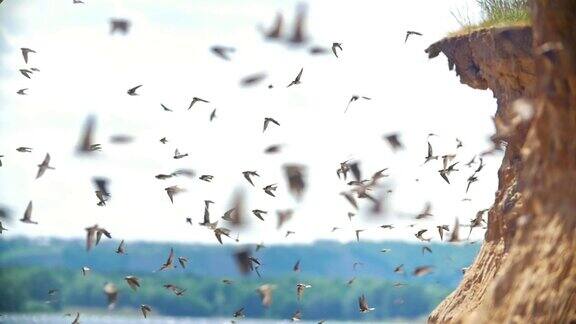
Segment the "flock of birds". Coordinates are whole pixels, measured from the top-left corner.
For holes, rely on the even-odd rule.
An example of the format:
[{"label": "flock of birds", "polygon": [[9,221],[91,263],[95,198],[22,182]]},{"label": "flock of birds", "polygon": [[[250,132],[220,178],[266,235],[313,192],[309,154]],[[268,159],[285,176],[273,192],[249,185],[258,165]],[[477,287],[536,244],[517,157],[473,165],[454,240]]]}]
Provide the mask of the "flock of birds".
[{"label": "flock of birds", "polygon": [[[355,211],[359,209],[359,200],[366,200],[372,204],[372,211],[377,214],[382,212],[383,195],[376,197],[372,192],[382,188],[382,179],[388,177],[387,168],[375,172],[368,178],[363,177],[359,161],[345,161],[340,163],[335,175],[351,188],[340,194]],[[205,200],[204,216],[199,225],[213,232],[217,241],[222,245],[224,237],[239,242],[239,236],[233,237],[233,230],[245,225],[246,217],[243,193],[238,193],[233,197],[234,205],[218,220],[212,219],[210,213],[211,200]],[[306,167],[297,163],[283,166],[290,193],[299,201],[306,189]],[[233,256],[240,272],[246,275],[254,271],[260,276],[259,268],[264,264],[253,254],[266,246],[262,242],[254,248],[245,247],[236,252]],[[428,149],[423,164],[442,159],[442,167],[436,172],[449,185],[452,172],[459,172],[456,154],[436,155],[429,140]],[[484,226],[483,216],[487,210],[480,210],[468,225],[460,225],[457,218],[451,230],[449,225],[441,224],[437,225],[440,241],[444,241],[445,232],[450,232],[447,242],[462,242],[459,231],[461,226],[469,226],[471,234],[473,229]],[[79,154],[89,154],[102,150],[101,144],[94,142],[94,117],[88,117],[77,150]],[[98,245],[103,237],[111,239],[113,234],[97,224],[86,228],[86,250],[90,251]],[[97,206],[104,207],[111,196],[107,178],[93,178]],[[307,40],[303,29],[305,11],[299,9],[292,36],[285,40],[291,43],[303,43]],[[188,260],[185,256],[177,256],[171,248],[167,260],[159,266],[158,273],[177,267],[176,260],[181,268],[186,268]],[[262,29],[265,39],[283,41],[283,16],[279,14],[271,29]],[[474,182],[478,181],[478,173],[485,167],[481,156],[477,162],[475,157],[464,165],[470,169],[477,165],[467,181],[466,193]],[[264,284],[256,289],[265,308],[271,305],[274,285]],[[112,283],[106,283],[103,290],[107,297],[109,309],[114,308],[118,299],[118,288]],[[111,19],[111,33],[129,33],[130,22],[124,19]],[[154,177],[161,180],[184,176],[192,178],[196,176],[195,170],[181,169],[169,174],[159,174]],[[228,61],[235,48],[215,45],[211,50],[213,54]],[[277,230],[293,217],[293,210],[276,210]],[[51,156],[47,154],[38,167],[36,180],[55,168],[50,164]],[[399,134],[390,134],[383,137],[394,151],[404,149]],[[33,218],[33,203],[30,201],[20,221],[27,224],[38,224]],[[261,178],[257,170],[247,170],[241,174],[249,184],[256,189],[255,178]],[[187,189],[174,185],[164,188],[168,197],[173,204],[176,196]],[[137,291],[142,283],[135,275],[128,275],[123,279],[132,290]],[[358,297],[358,308],[361,313],[372,312],[365,295]],[[280,128],[280,122],[270,116],[263,120],[263,133],[272,126]],[[304,291],[313,287],[305,283],[298,283],[295,288],[297,301],[303,298]],[[432,217],[432,207],[428,202],[420,214],[413,216],[417,220]],[[25,65],[30,62],[32,55],[38,55],[34,49],[20,48]],[[260,188],[269,196],[276,197],[277,183],[271,183]],[[20,69],[20,74],[29,79],[41,70],[34,67]],[[428,265],[413,269],[413,276],[423,276],[433,271]],[[187,290],[172,284],[167,284],[163,287],[181,297]],[[421,242],[430,242],[432,237],[425,237],[428,229],[420,229],[413,235]],[[343,43],[334,42],[330,50],[337,59],[343,51]],[[256,75],[243,79],[243,85],[254,85],[266,76]],[[298,86],[302,83],[303,67],[286,87]],[[191,100],[188,111],[198,105],[211,103],[205,99],[195,97]],[[250,213],[263,222],[269,211],[254,209]],[[369,97],[355,95],[350,98],[345,111],[357,100],[370,100]],[[121,256],[127,252],[126,242],[122,240],[115,252]],[[150,305],[141,305],[140,310],[145,318],[154,310]],[[138,85],[127,90],[127,96],[139,96],[138,90],[144,85]],[[269,154],[279,153],[282,145],[272,145],[264,151]],[[316,46],[309,49],[311,54],[321,54],[329,51],[325,48]],[[173,159],[186,159],[190,155],[175,149]],[[242,306],[231,315],[234,319],[245,317],[244,309]],[[199,179],[206,182],[214,181],[214,174],[200,174]],[[423,34],[413,31],[407,31],[405,41]],[[16,151],[23,154],[33,152],[31,147],[18,147]],[[80,313],[66,315],[74,317],[72,324],[80,324]],[[290,320],[300,320],[303,313],[297,309]],[[112,142],[129,142],[131,138],[119,136]],[[293,272],[301,272],[299,259],[293,267]],[[86,266],[80,270],[85,277],[92,271]],[[394,273],[404,273],[404,266],[400,265],[394,269]],[[393,224],[384,224],[379,227],[385,230],[394,228]],[[27,95],[28,87],[17,91],[17,95]],[[52,288],[47,294],[54,297],[59,291]],[[422,253],[432,252],[429,246],[422,246]],[[356,229],[355,233],[357,242],[363,229]],[[210,122],[216,118],[215,108],[210,115]],[[0,234],[7,230],[0,220]],[[464,145],[456,138],[456,150]],[[230,279],[222,279],[223,284],[234,284]],[[167,112],[173,111],[161,103],[161,108]],[[170,142],[164,136],[160,141],[164,145]],[[286,238],[296,232],[287,230],[285,234]],[[351,220],[357,213],[349,212],[348,216]],[[185,222],[193,225],[192,218],[188,217]],[[79,0],[72,0],[76,4],[84,3]],[[0,154],[0,168],[4,156]],[[332,232],[340,229],[333,226]],[[428,138],[437,135],[429,133]],[[354,283],[352,278],[347,285]]]}]

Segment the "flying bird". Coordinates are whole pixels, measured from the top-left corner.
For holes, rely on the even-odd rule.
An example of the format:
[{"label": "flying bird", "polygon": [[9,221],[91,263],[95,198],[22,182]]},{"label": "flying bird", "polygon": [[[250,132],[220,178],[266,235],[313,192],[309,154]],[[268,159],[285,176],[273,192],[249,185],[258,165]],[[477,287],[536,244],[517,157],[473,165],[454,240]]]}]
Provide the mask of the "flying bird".
[{"label": "flying bird", "polygon": [[283,21],[283,17],[281,13],[278,13],[275,18],[273,25],[267,32],[262,30],[262,33],[263,31],[265,37],[269,39],[277,39],[281,37],[282,33]]},{"label": "flying bird", "polygon": [[459,234],[459,219],[457,218],[456,217],[455,222],[451,235],[448,241],[451,242],[458,242],[460,241]]},{"label": "flying bird", "polygon": [[202,99],[198,97],[193,97],[188,109],[189,111],[197,102],[210,103],[209,101]]},{"label": "flying bird", "polygon": [[423,246],[422,249],[422,254],[426,253],[424,252],[432,253],[432,252],[431,248],[427,246]]},{"label": "flying bird", "polygon": [[3,227],[3,225],[1,221],[0,222],[0,234],[4,233],[3,232],[3,231],[7,231],[8,229]]},{"label": "flying bird", "polygon": [[112,237],[111,235],[106,229],[99,227],[97,224],[90,227],[85,228],[87,234],[86,235],[86,247],[87,251],[91,250],[92,246],[97,246],[99,243],[103,235],[109,239],[113,238]]},{"label": "flying bird", "polygon": [[188,261],[189,260],[185,257],[179,257],[177,258],[179,263],[182,268],[186,268]]},{"label": "flying bird", "polygon": [[339,194],[346,198],[347,201],[356,209],[358,209],[358,205],[355,198],[354,197],[351,193],[347,192],[342,192]]},{"label": "flying bird", "polygon": [[25,76],[26,78],[31,79],[30,75],[34,72],[33,71],[26,69],[21,69],[19,70],[21,74]]},{"label": "flying bird", "polygon": [[356,101],[360,99],[361,98],[367,100],[371,100],[371,98],[370,97],[355,95],[353,95],[350,99],[347,105],[344,113],[346,113],[349,108],[349,107],[351,103]]},{"label": "flying bird", "polygon": [[18,147],[16,150],[19,152],[24,153],[28,153],[32,152],[32,148],[28,147]]},{"label": "flying bird", "polygon": [[[95,125],[96,121],[94,116],[88,116],[88,117],[83,128],[81,138],[77,151],[81,153],[89,153],[95,151],[94,146],[98,144],[94,144],[94,139]],[[98,148],[98,146],[95,147]]]},{"label": "flying bird", "polygon": [[264,73],[258,73],[256,74],[248,75],[240,80],[240,85],[244,87],[252,86],[257,84],[259,83],[266,78],[266,74]]},{"label": "flying bird", "polygon": [[265,186],[263,189],[265,193],[273,197],[277,197],[274,194],[274,193],[277,189],[277,185],[275,184],[272,184]]},{"label": "flying bird", "polygon": [[243,307],[239,309],[234,312],[233,317],[236,318],[241,318],[245,317],[244,310],[245,308]]},{"label": "flying bird", "polygon": [[298,261],[294,264],[293,269],[294,272],[299,272],[301,271],[300,264],[301,260],[299,259],[300,260],[296,260]]},{"label": "flying bird", "polygon": [[173,203],[174,196],[182,192],[186,191],[186,190],[181,188],[176,185],[173,186],[172,186],[165,188],[165,190],[167,193],[171,202]]},{"label": "flying bird", "polygon": [[175,152],[173,158],[176,159],[181,159],[188,156],[190,154],[186,153],[184,154],[180,153],[178,149],[175,149]]},{"label": "flying bird", "polygon": [[361,241],[360,240],[360,233],[366,230],[362,229],[358,229],[360,230],[355,230],[355,233],[357,242]]},{"label": "flying bird", "polygon": [[110,25],[111,29],[110,30],[110,34],[114,34],[116,32],[120,32],[123,34],[127,34],[129,31],[131,23],[127,20],[125,19],[113,18],[111,19],[110,20]]},{"label": "flying bird", "polygon": [[29,224],[38,224],[37,222],[33,221],[32,220],[32,210],[33,206],[32,201],[30,201],[25,211],[24,215],[22,219],[20,219],[21,222]]},{"label": "flying bird", "polygon": [[283,168],[288,181],[289,189],[293,196],[298,200],[300,200],[306,188],[305,175],[306,168],[304,166],[296,164],[285,164]]},{"label": "flying bird", "polygon": [[121,240],[121,241],[115,252],[118,254],[126,254],[126,245],[124,240]]},{"label": "flying bird", "polygon": [[90,273],[91,269],[89,267],[85,266],[81,268],[82,275],[85,276]]},{"label": "flying bird", "polygon": [[408,31],[406,32],[405,43],[408,41],[409,37],[413,35],[416,36],[421,36],[424,34],[414,31]]},{"label": "flying bird", "polygon": [[443,241],[443,235],[444,231],[449,231],[449,229],[448,225],[439,225],[437,226],[436,226],[438,230],[440,238],[440,241]]},{"label": "flying bird", "polygon": [[212,122],[216,117],[216,109],[212,109],[214,110],[212,111],[209,118],[210,122]]},{"label": "flying bird", "polygon": [[277,125],[278,126],[280,126],[280,123],[274,119],[269,117],[264,118],[263,131],[264,132],[266,131],[268,127],[270,122],[271,122]]},{"label": "flying bird", "polygon": [[359,298],[359,308],[361,313],[365,313],[373,310],[376,309],[372,307],[372,308],[368,306],[367,300],[364,294],[362,294]]},{"label": "flying bird", "polygon": [[305,42],[306,40],[305,32],[304,27],[306,16],[306,7],[302,5],[299,5],[297,9],[296,18],[295,20],[294,31],[291,38],[288,41],[294,44],[300,44]]},{"label": "flying bird", "polygon": [[425,164],[431,160],[437,160],[438,158],[438,156],[434,156],[433,153],[433,149],[430,143],[431,142],[428,142],[428,146],[427,157],[426,155],[425,160],[424,164]]},{"label": "flying bird", "polygon": [[142,85],[138,85],[138,86],[131,88],[127,91],[127,94],[131,96],[136,96],[139,95],[135,92],[141,87],[142,87]]},{"label": "flying bird", "polygon": [[423,235],[426,231],[427,233],[427,229],[421,229],[423,230],[419,230],[415,235],[415,237],[422,241],[427,242],[428,242],[432,239],[429,238],[427,239],[423,237]]},{"label": "flying bird", "polygon": [[140,283],[138,278],[134,276],[130,275],[124,278],[127,283],[131,289],[132,289],[135,291],[140,287]]},{"label": "flying bird", "polygon": [[334,42],[332,45],[332,51],[334,55],[338,58],[337,50],[338,48],[341,52],[343,50],[341,46],[342,46],[342,43],[340,43]]},{"label": "flying bird", "polygon": [[297,85],[301,83],[301,81],[300,80],[303,72],[303,68],[302,67],[298,75],[297,76],[287,87],[289,87],[293,85]]},{"label": "flying bird", "polygon": [[251,211],[253,212],[252,213],[258,218],[263,221],[264,221],[264,218],[261,216],[267,214],[267,211],[260,210],[256,209],[255,209]]},{"label": "flying bird", "polygon": [[403,144],[401,142],[399,138],[399,134],[393,133],[395,134],[391,134],[387,135],[384,137],[391,147],[393,151],[395,151],[403,148]]},{"label": "flying bird", "polygon": [[254,186],[254,184],[251,178],[252,176],[256,176],[260,177],[257,171],[243,171],[242,173],[245,179],[253,186]]},{"label": "flying bird", "polygon": [[231,60],[230,59],[229,54],[235,52],[235,48],[231,47],[223,46],[215,45],[217,46],[212,46],[210,49],[213,54],[227,61]]},{"label": "flying bird", "polygon": [[24,88],[17,91],[18,96],[19,95],[27,95],[26,90],[27,92],[28,88]]},{"label": "flying bird", "polygon": [[152,310],[150,306],[143,304],[140,307],[142,313],[145,319],[147,317]]},{"label": "flying bird", "polygon": [[198,178],[203,181],[210,182],[212,181],[214,177],[211,175],[202,175]]},{"label": "flying bird", "polygon": [[54,168],[49,165],[50,161],[50,154],[46,154],[46,155],[42,163],[38,165],[38,169],[39,167],[37,174],[36,179],[40,178],[45,172],[45,171],[49,169],[54,170]]},{"label": "flying bird", "polygon": [[171,112],[173,111],[167,107],[163,104],[161,102],[161,107],[162,107],[164,111]]},{"label": "flying bird", "polygon": [[423,276],[428,274],[432,272],[432,267],[430,266],[419,266],[418,268],[417,266],[413,272],[414,277],[415,276]]},{"label": "flying bird", "polygon": [[424,209],[416,216],[416,219],[422,219],[433,216],[431,213],[432,207],[431,203],[429,202],[428,201],[425,205]]},{"label": "flying bird", "polygon": [[29,48],[21,48],[21,52],[23,57],[26,64],[28,64],[29,54],[31,53],[35,53],[37,52]]}]

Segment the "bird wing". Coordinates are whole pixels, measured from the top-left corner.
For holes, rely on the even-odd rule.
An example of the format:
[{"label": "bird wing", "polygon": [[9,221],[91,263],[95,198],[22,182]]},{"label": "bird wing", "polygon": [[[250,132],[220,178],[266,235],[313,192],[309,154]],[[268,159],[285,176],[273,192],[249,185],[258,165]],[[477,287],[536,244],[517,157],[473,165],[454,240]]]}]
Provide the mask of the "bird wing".
[{"label": "bird wing", "polygon": [[433,156],[433,150],[431,145],[429,141],[428,144],[428,156],[429,158]]},{"label": "bird wing", "polygon": [[32,210],[33,206],[32,201],[30,201],[25,211],[24,218],[24,220],[30,221],[31,219],[32,214]]},{"label": "bird wing", "polygon": [[301,68],[301,69],[295,80],[295,81],[299,82],[301,78],[303,72],[303,68]]}]

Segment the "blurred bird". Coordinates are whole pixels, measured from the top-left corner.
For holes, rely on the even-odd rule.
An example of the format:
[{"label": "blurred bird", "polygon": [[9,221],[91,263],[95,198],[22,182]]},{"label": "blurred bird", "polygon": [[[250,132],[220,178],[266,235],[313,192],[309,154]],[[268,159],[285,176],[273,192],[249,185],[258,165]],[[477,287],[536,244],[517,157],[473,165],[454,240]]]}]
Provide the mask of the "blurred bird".
[{"label": "blurred bird", "polygon": [[438,230],[440,238],[440,241],[443,241],[443,232],[445,231],[449,231],[449,229],[448,225],[439,225],[437,226],[436,226]]},{"label": "blurred bird", "polygon": [[272,145],[267,147],[264,151],[264,153],[269,154],[273,154],[278,153],[280,152],[283,145],[279,144],[275,144],[277,145]]},{"label": "blurred bird", "polygon": [[460,139],[456,138],[456,140],[457,144],[456,149],[463,147],[463,143]]},{"label": "blurred bird", "polygon": [[46,170],[51,169],[49,170],[54,170],[54,168],[49,165],[51,157],[50,158],[50,154],[46,154],[46,155],[42,163],[38,165],[38,169],[39,167],[36,177],[36,179],[40,178],[45,172]]},{"label": "blurred bird", "polygon": [[131,289],[132,289],[135,291],[140,287],[140,283],[138,278],[134,276],[130,275],[124,278],[127,283]]},{"label": "blurred bird", "polygon": [[24,215],[22,219],[20,219],[21,222],[29,224],[38,224],[37,222],[33,221],[32,220],[32,207],[33,209],[32,201],[30,201],[25,211]]},{"label": "blurred bird", "polygon": [[118,289],[115,284],[108,282],[106,283],[105,283],[103,287],[103,291],[107,298],[107,306],[109,310],[110,310],[114,309],[118,299]]},{"label": "blurred bird", "polygon": [[179,263],[183,269],[186,268],[188,261],[189,260],[185,257],[179,257],[177,258]]},{"label": "blurred bird", "polygon": [[260,210],[256,209],[255,209],[251,211],[253,212],[252,213],[258,218],[263,221],[264,221],[264,218],[261,216],[267,214],[267,211]]},{"label": "blurred bird", "polygon": [[256,172],[258,171],[243,171],[242,173],[245,179],[253,186],[254,186],[254,184],[251,178],[251,176],[256,176],[260,177],[260,175]]},{"label": "blurred bird", "polygon": [[30,75],[33,73],[31,70],[25,69],[21,69],[19,70],[22,75],[29,79],[31,79]]},{"label": "blurred bird", "polygon": [[416,238],[417,238],[422,241],[427,242],[428,242],[432,239],[429,238],[427,239],[423,237],[423,235],[426,231],[427,233],[427,229],[424,229],[420,230],[415,234]]},{"label": "blurred bird", "polygon": [[422,36],[422,34],[418,32],[414,31],[408,31],[406,32],[405,43],[408,41],[409,37],[413,35],[418,36]]},{"label": "blurred bird", "polygon": [[305,172],[306,168],[304,166],[296,164],[285,164],[283,168],[288,181],[289,189],[293,196],[298,200],[300,200],[306,188],[305,176]]},{"label": "blurred bird", "polygon": [[167,137],[164,137],[160,139],[160,142],[163,144],[165,144],[169,141],[165,138]]},{"label": "blurred bird", "polygon": [[293,214],[293,210],[289,209],[287,210],[278,210],[277,213],[277,218],[278,220],[277,225],[277,229],[280,229],[283,225],[286,222],[292,218]]},{"label": "blurred bird", "polygon": [[172,112],[174,111],[170,109],[163,104],[162,103],[160,104],[164,111],[171,112]]},{"label": "blurred bird", "polygon": [[297,76],[287,87],[289,87],[293,85],[297,85],[301,83],[301,81],[300,80],[303,72],[303,68],[301,68],[301,69]]},{"label": "blurred bird", "polygon": [[150,306],[143,304],[140,307],[142,313],[145,319],[147,317],[152,310]]},{"label": "blurred bird", "polygon": [[467,184],[466,193],[468,192],[471,185],[473,183],[478,181],[478,178],[476,177],[476,173],[475,173],[467,179]]},{"label": "blurred bird", "polygon": [[449,242],[458,242],[460,241],[459,234],[459,219],[457,218],[456,217],[452,232],[450,237]]},{"label": "blurred bird", "polygon": [[106,236],[109,240],[113,237],[111,235],[106,229],[99,227],[97,224],[90,227],[85,228],[87,234],[86,235],[86,247],[87,251],[90,251],[93,246],[97,246],[98,245],[100,241],[102,236]]},{"label": "blurred bird", "polygon": [[300,300],[301,300],[302,297],[305,289],[311,288],[312,286],[308,284],[298,283],[297,286],[297,299]]},{"label": "blurred bird", "polygon": [[399,138],[399,134],[388,134],[390,135],[386,135],[385,138],[391,147],[393,151],[395,151],[403,148],[403,144],[401,143]]},{"label": "blurred bird", "polygon": [[401,264],[395,268],[394,271],[395,273],[399,274],[403,274],[404,272],[404,266],[405,265]]},{"label": "blurred bird", "polygon": [[361,241],[360,240],[360,233],[366,230],[362,229],[358,229],[360,230],[355,230],[355,233],[357,242]]},{"label": "blurred bird", "polygon": [[303,5],[298,5],[297,10],[295,21],[294,30],[292,36],[288,41],[292,43],[297,45],[306,42],[306,37],[304,27],[306,16],[306,7]]},{"label": "blurred bird", "polygon": [[426,253],[424,252],[432,253],[432,252],[431,248],[427,246],[423,246],[422,249],[422,254]]},{"label": "blurred bird", "polygon": [[257,288],[257,291],[260,296],[262,304],[265,307],[269,307],[272,303],[272,297],[273,291],[275,287],[269,284],[265,284],[260,286]]},{"label": "blurred bird", "polygon": [[162,265],[158,271],[162,271],[166,269],[172,268],[173,266],[174,252],[173,248],[171,248],[167,259],[163,265],[162,263]]},{"label": "blurred bird", "polygon": [[233,317],[236,318],[241,318],[245,317],[244,310],[245,308],[243,307],[239,309],[234,312]]},{"label": "blurred bird", "polygon": [[368,306],[367,300],[364,294],[362,294],[359,298],[359,308],[361,313],[365,313],[373,310],[376,309],[372,307],[372,308]]},{"label": "blurred bird", "polygon": [[354,282],[355,282],[356,278],[357,277],[352,277],[354,278],[349,279],[346,284],[349,288]]},{"label": "blurred bird", "polygon": [[171,202],[173,203],[174,196],[187,190],[180,188],[176,185],[173,185],[175,186],[171,186],[164,189],[167,193]]},{"label": "blurred bird", "polygon": [[212,109],[214,110],[212,111],[209,118],[210,122],[212,122],[216,117],[216,109]]},{"label": "blurred bird", "polygon": [[73,324],[80,324],[80,323],[79,319],[81,314],[78,312],[77,312],[75,317],[72,323]]},{"label": "blurred bird", "polygon": [[416,219],[422,219],[427,218],[433,216],[431,213],[432,207],[431,203],[429,202],[428,201],[425,205],[424,209],[416,216]]},{"label": "blurred bird", "polygon": [[280,123],[274,119],[269,117],[264,118],[263,131],[264,133],[268,127],[269,123],[271,122],[277,125],[278,126],[280,126]]},{"label": "blurred bird", "polygon": [[190,154],[186,153],[184,154],[180,153],[178,149],[176,149],[173,157],[175,159],[181,159],[188,156]]},{"label": "blurred bird", "polygon": [[293,314],[291,318],[291,321],[300,321],[302,316],[302,314],[301,310],[296,310]]},{"label": "blurred bird", "polygon": [[230,59],[229,54],[235,52],[235,48],[231,47],[223,46],[215,45],[217,46],[212,46],[210,49],[213,54],[227,61],[231,60]]},{"label": "blurred bird", "polygon": [[438,156],[434,156],[433,154],[433,150],[431,145],[429,141],[428,144],[428,152],[426,157],[425,160],[424,164],[425,164],[431,160],[437,160],[438,158]]},{"label": "blurred bird", "polygon": [[428,274],[432,272],[432,267],[428,266],[418,266],[420,267],[416,267],[413,273],[414,276],[423,276]]},{"label": "blurred bird", "polygon": [[249,75],[245,77],[240,80],[240,85],[244,87],[252,86],[257,84],[259,83],[266,78],[266,74],[264,73],[257,73],[255,74]]},{"label": "blurred bird", "polygon": [[93,140],[95,129],[95,116],[88,116],[85,123],[82,133],[80,142],[77,149],[78,153],[89,153],[94,151],[93,147],[96,145]]},{"label": "blurred bird", "polygon": [[29,54],[31,53],[35,53],[37,52],[29,48],[21,48],[21,52],[23,57],[26,64],[28,64]]},{"label": "blurred bird", "polygon": [[345,181],[347,179],[347,175],[350,170],[350,165],[348,164],[349,160],[345,161],[340,163],[340,167],[337,170],[337,175],[339,179],[340,179],[342,176]]},{"label": "blurred bird", "polygon": [[483,214],[489,210],[490,209],[482,209],[484,210],[479,210],[476,214],[475,218],[470,221],[470,231],[468,237],[469,240],[473,228],[482,226],[483,218]]},{"label": "blurred bird", "polygon": [[339,194],[346,198],[347,201],[356,209],[358,209],[358,206],[356,200],[351,193],[347,192],[342,192]]},{"label": "blurred bird", "polygon": [[1,221],[0,222],[0,234],[4,233],[3,232],[3,231],[7,231],[8,229],[3,227],[3,225]]},{"label": "blurred bird", "polygon": [[139,95],[135,92],[141,87],[143,86],[141,85],[137,85],[139,86],[136,86],[132,88],[130,88],[127,92],[128,95],[132,96],[136,96]]},{"label": "blurred bird", "polygon": [[337,50],[335,49],[339,49],[341,51],[343,50],[341,46],[342,46],[342,43],[339,43],[336,42],[332,43],[332,51],[334,55],[338,58]]},{"label": "blurred bird", "polygon": [[291,235],[296,234],[296,232],[289,230],[287,230],[285,235],[285,239],[286,238]]},{"label": "blurred bird", "polygon": [[88,274],[90,274],[88,273],[92,270],[88,267],[85,266],[81,268],[82,275],[85,276]]},{"label": "blurred bird", "polygon": [[351,103],[356,101],[361,98],[367,100],[371,100],[371,98],[364,96],[353,95],[350,99],[347,105],[344,113],[346,113],[349,108],[349,107]]},{"label": "blurred bird", "polygon": [[118,254],[126,254],[126,247],[125,242],[126,241],[122,240],[121,241],[115,252]]},{"label": "blurred bird", "polygon": [[281,37],[282,33],[283,21],[283,17],[281,13],[277,13],[275,20],[272,27],[268,30],[270,31],[265,31],[261,28],[260,28],[266,38],[271,39],[278,39]]},{"label": "blurred bird", "polygon": [[193,98],[189,106],[188,110],[190,110],[197,102],[210,103],[209,101],[196,97],[193,97]]},{"label": "blurred bird", "polygon": [[111,19],[110,20],[110,25],[111,29],[110,30],[110,34],[114,34],[115,32],[119,32],[123,34],[127,34],[129,31],[131,23],[128,20],[119,18],[113,18]]},{"label": "blurred bird", "polygon": [[222,237],[222,235],[229,237],[231,232],[230,230],[226,228],[221,227],[219,228],[215,228],[214,231],[215,236],[220,244],[223,244]]},{"label": "blurred bird", "polygon": [[210,182],[212,181],[214,177],[211,175],[202,175],[198,178],[203,181]]},{"label": "blurred bird", "polygon": [[24,88],[17,91],[18,96],[19,95],[27,95],[26,90],[27,92],[28,88]]},{"label": "blurred bird", "polygon": [[28,153],[32,152],[32,148],[26,147],[18,147],[16,150],[19,152],[24,153]]},{"label": "blurred bird", "polygon": [[300,272],[301,268],[300,270],[300,264],[301,260],[299,259],[300,260],[296,260],[298,261],[294,264],[293,269],[294,272]]},{"label": "blurred bird", "polygon": [[263,188],[264,192],[269,195],[273,197],[277,197],[274,194],[274,193],[277,189],[277,185],[275,184],[270,184],[272,185],[268,185]]}]

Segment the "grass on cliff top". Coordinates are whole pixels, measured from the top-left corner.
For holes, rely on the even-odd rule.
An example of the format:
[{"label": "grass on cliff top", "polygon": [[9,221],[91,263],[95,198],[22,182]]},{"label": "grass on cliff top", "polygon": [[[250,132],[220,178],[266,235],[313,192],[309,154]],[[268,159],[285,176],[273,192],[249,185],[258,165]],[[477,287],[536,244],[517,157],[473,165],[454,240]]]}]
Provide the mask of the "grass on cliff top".
[{"label": "grass on cliff top", "polygon": [[482,18],[481,22],[473,23],[468,14],[458,10],[451,13],[461,26],[461,30],[451,33],[451,36],[466,34],[478,30],[487,28],[513,26],[521,26],[530,25],[531,21],[530,8],[530,0],[477,0],[476,2],[481,12]]}]

